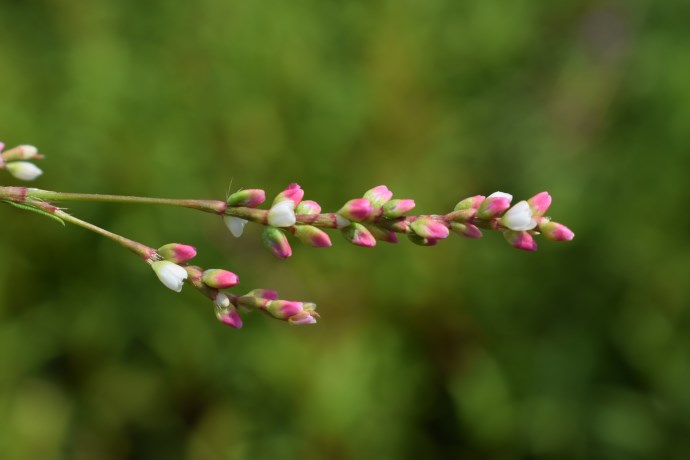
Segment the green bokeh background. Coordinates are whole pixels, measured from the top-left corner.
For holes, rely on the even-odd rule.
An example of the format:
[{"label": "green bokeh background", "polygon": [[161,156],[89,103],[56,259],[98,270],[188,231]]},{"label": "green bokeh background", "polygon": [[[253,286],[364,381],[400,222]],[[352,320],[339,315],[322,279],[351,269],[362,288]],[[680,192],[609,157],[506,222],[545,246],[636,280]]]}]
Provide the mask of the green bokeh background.
[{"label": "green bokeh background", "polygon": [[[570,245],[541,241],[539,253],[515,252],[495,233],[475,242],[455,237],[431,249],[404,242],[368,250],[352,246],[334,234],[333,248],[321,251],[294,245],[294,257],[279,263],[260,246],[260,228],[248,227],[242,239],[232,239],[219,218],[182,209],[71,203],[74,214],[154,247],[173,241],[196,245],[202,266],[228,268],[241,275],[241,291],[261,287],[277,289],[284,298],[316,301],[323,318],[318,326],[299,328],[251,314],[240,332],[219,325],[208,302],[190,289],[178,295],[164,288],[146,265],[108,240],[7,206],[0,209],[0,453],[2,459],[507,459],[690,459],[690,253],[687,212],[690,109],[690,3],[683,1],[542,2],[525,0],[279,1],[1,0],[0,5],[0,138],[8,144],[35,143],[47,157],[35,186],[52,190],[222,199],[228,188],[261,187],[271,194],[296,181],[328,211],[383,182],[401,197],[415,197],[420,213],[446,212],[462,197],[502,190],[523,198],[547,189],[555,199],[550,213],[578,234]],[[4,185],[19,183],[3,173]]]}]

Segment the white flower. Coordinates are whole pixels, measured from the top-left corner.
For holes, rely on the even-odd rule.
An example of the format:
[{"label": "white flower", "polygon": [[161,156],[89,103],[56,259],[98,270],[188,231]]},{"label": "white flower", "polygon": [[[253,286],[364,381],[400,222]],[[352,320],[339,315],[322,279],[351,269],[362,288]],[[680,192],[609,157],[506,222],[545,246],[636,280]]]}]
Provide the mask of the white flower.
[{"label": "white flower", "polygon": [[489,195],[487,198],[498,197],[500,197],[507,198],[510,203],[514,197],[510,194],[503,192],[498,191]]},{"label": "white flower", "polygon": [[36,166],[32,163],[24,161],[13,161],[15,162],[10,162],[5,165],[6,169],[15,177],[22,180],[30,181],[35,179],[43,173],[41,169]]},{"label": "white flower", "polygon": [[165,260],[152,262],[151,266],[161,282],[167,287],[176,292],[181,292],[185,280],[188,276],[187,271],[182,267],[172,262]]},{"label": "white flower", "polygon": [[296,220],[296,217],[294,212],[295,204],[292,200],[285,200],[287,201],[282,201],[272,206],[268,213],[267,219],[269,225],[276,227],[289,227],[295,224]]},{"label": "white flower", "polygon": [[527,201],[524,200],[519,202],[507,211],[501,219],[501,223],[508,228],[515,231],[521,231],[530,230],[536,227],[536,221],[533,217],[532,211]]},{"label": "white flower", "polygon": [[230,231],[232,235],[239,238],[242,234],[245,226],[248,221],[244,219],[233,216],[224,216],[224,221],[226,225]]}]

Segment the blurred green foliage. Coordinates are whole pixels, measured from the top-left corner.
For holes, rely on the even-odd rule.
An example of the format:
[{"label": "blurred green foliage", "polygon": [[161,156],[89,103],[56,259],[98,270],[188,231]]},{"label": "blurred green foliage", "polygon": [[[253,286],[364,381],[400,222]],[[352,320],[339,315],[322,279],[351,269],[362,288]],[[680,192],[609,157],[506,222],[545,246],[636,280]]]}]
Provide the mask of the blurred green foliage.
[{"label": "blurred green foliage", "polygon": [[683,211],[688,192],[690,103],[690,2],[428,0],[324,2],[198,0],[193,2],[74,0],[0,1],[0,137],[9,145],[35,143],[47,155],[38,187],[52,190],[221,199],[229,187],[262,187],[272,194],[296,180],[329,211],[381,182],[401,196],[416,198],[420,212],[445,212],[464,196],[503,190],[522,198],[549,189],[555,200],[550,214],[575,229],[573,244],[542,243],[537,254],[515,252],[493,233],[478,242],[456,238],[430,249],[403,243],[364,251],[336,238],[328,251],[297,247],[293,259],[279,263],[260,247],[259,228],[248,228],[241,240],[232,239],[218,218],[177,209],[75,203],[69,207],[76,215],[153,246],[176,241],[198,246],[200,265],[233,269],[242,279],[241,289],[274,288],[287,298],[317,301],[323,318],[318,326],[297,328],[253,314],[239,332],[216,323],[209,303],[189,289],[178,295],[162,287],[148,267],[109,241],[7,206],[0,211],[0,459],[359,459],[460,458],[471,459],[690,459],[690,305],[688,217]]}]

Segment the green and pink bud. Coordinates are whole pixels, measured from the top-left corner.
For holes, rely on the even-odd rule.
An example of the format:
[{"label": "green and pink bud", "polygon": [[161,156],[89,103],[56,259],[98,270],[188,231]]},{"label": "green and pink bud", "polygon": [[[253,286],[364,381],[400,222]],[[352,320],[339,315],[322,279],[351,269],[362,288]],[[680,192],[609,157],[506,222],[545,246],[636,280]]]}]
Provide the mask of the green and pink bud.
[{"label": "green and pink bud", "polygon": [[225,289],[233,287],[239,283],[239,279],[237,275],[229,271],[221,269],[208,269],[202,273],[202,281],[208,286],[218,289]]},{"label": "green and pink bud", "polygon": [[458,234],[464,236],[468,238],[477,239],[482,237],[482,233],[480,229],[476,226],[472,224],[466,223],[452,222],[450,225],[452,230]]},{"label": "green and pink bud", "polygon": [[541,192],[531,198],[527,201],[535,217],[543,216],[551,205],[552,199],[548,192]]},{"label": "green and pink bud", "polygon": [[414,200],[410,199],[395,199],[389,201],[383,205],[383,217],[387,219],[395,219],[403,216],[413,209],[415,206]]},{"label": "green and pink bud", "polygon": [[564,225],[556,222],[552,222],[548,219],[544,218],[540,223],[538,229],[544,236],[546,238],[553,241],[570,241],[575,237],[574,232]]},{"label": "green and pink bud", "polygon": [[353,244],[363,247],[374,247],[376,244],[376,240],[372,234],[364,225],[355,222],[348,226],[341,229],[341,232],[344,238]]},{"label": "green and pink bud", "polygon": [[243,323],[238,311],[234,306],[230,305],[231,306],[224,307],[216,306],[216,315],[219,321],[226,325],[236,329],[240,329],[242,327]]},{"label": "green and pink bud", "polygon": [[[27,160],[32,159],[41,159],[44,157],[39,154],[37,148],[32,145],[21,145],[5,151],[2,155],[3,159],[6,161]],[[0,148],[0,152],[2,152],[2,148]],[[4,143],[2,146],[4,147]]]},{"label": "green and pink bud", "polygon": [[228,197],[227,202],[228,206],[235,207],[251,207],[251,208],[261,205],[265,200],[265,191],[261,189],[246,189],[234,193]]},{"label": "green and pink bud", "polygon": [[286,259],[292,255],[292,250],[287,238],[283,231],[275,227],[268,226],[263,230],[262,239],[263,245],[270,250],[273,255],[280,259]]},{"label": "green and pink bud", "polygon": [[486,196],[478,195],[471,197],[467,198],[461,201],[455,206],[454,211],[459,211],[469,209],[478,209],[481,204],[485,199]]},{"label": "green and pink bud", "polygon": [[290,317],[302,312],[304,303],[303,302],[282,300],[274,300],[269,302],[265,309],[272,317],[279,319],[286,320]]},{"label": "green and pink bud", "polygon": [[288,320],[291,325],[298,325],[315,324],[319,315],[315,310],[316,306],[317,305],[309,303],[304,305],[303,311],[295,315],[290,317]]},{"label": "green and pink bud", "polygon": [[255,289],[251,291],[245,296],[251,296],[269,300],[278,300],[278,294],[275,290],[261,289]]},{"label": "green and pink bud", "polygon": [[504,236],[507,242],[512,246],[518,249],[530,252],[537,251],[537,246],[536,242],[533,237],[529,232],[525,231],[516,231],[508,230],[504,232]]},{"label": "green and pink bud", "polygon": [[399,242],[398,236],[395,232],[379,227],[375,225],[368,224],[364,224],[365,226],[377,241],[381,241],[394,244]]},{"label": "green and pink bud", "polygon": [[321,206],[317,202],[310,200],[304,200],[299,203],[295,209],[295,214],[313,215],[317,215],[321,213]]},{"label": "green and pink bud", "polygon": [[437,240],[447,238],[449,234],[449,228],[443,223],[428,217],[420,217],[412,222],[410,227],[414,233],[423,238]]},{"label": "green and pink bud", "polygon": [[374,208],[378,208],[382,206],[387,202],[391,200],[393,194],[385,185],[381,185],[373,188],[364,193],[364,198],[369,200],[371,204]]},{"label": "green and pink bud", "polygon": [[196,250],[193,246],[175,243],[171,243],[163,246],[157,250],[158,254],[168,261],[178,264],[179,263],[185,262],[195,257],[197,254]]},{"label": "green and pink bud", "polygon": [[291,183],[280,193],[276,196],[273,202],[273,206],[281,202],[286,201],[293,201],[293,209],[303,198],[304,192],[301,188],[297,183]]},{"label": "green and pink bud", "polygon": [[500,215],[509,208],[512,200],[512,195],[501,192],[495,192],[482,201],[477,211],[477,216],[479,219],[486,220],[494,218]]},{"label": "green and pink bud", "polygon": [[353,221],[363,221],[368,219],[371,215],[373,210],[371,202],[365,198],[356,198],[348,201],[337,213],[349,220]]},{"label": "green and pink bud", "polygon": [[293,228],[293,234],[303,243],[310,246],[319,248],[322,247],[330,247],[332,244],[329,235],[319,228],[309,225],[298,225]]}]

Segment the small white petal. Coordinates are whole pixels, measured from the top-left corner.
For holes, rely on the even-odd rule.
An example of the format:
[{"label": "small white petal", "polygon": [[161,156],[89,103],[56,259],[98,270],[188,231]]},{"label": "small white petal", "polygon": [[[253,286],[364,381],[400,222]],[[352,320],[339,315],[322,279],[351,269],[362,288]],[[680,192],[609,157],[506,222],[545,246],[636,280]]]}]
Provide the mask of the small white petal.
[{"label": "small white petal", "polygon": [[507,198],[509,202],[512,201],[513,197],[512,195],[504,192],[497,191],[489,195],[487,198],[498,197],[502,197]]},{"label": "small white petal", "polygon": [[342,216],[338,214],[336,214],[336,227],[340,229],[349,226],[351,223],[351,221]]},{"label": "small white petal", "polygon": [[501,220],[501,223],[508,228],[515,231],[523,231],[535,228],[536,222],[532,215],[532,211],[527,201],[524,200],[519,202],[507,211]]},{"label": "small white petal", "polygon": [[165,260],[151,263],[151,266],[161,282],[167,287],[176,292],[181,292],[185,280],[188,276],[187,271],[182,267],[172,262]]},{"label": "small white petal", "polygon": [[295,204],[292,200],[285,200],[287,201],[282,201],[276,204],[269,210],[267,218],[269,225],[276,227],[290,227],[296,223],[296,217],[294,212]]},{"label": "small white petal", "polygon": [[218,307],[226,308],[230,305],[230,301],[228,297],[225,293],[221,292],[219,292],[216,296],[214,302]]},{"label": "small white petal", "polygon": [[230,231],[232,235],[238,238],[243,234],[244,227],[248,221],[244,219],[233,216],[224,216],[224,221],[226,225]]},{"label": "small white petal", "polygon": [[43,173],[41,169],[36,166],[32,163],[24,161],[14,161],[6,164],[7,170],[15,177],[22,180],[30,181],[35,179]]}]

